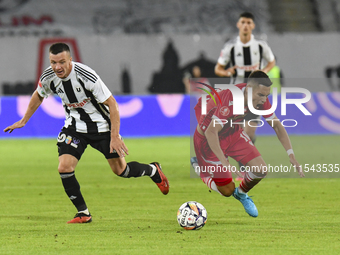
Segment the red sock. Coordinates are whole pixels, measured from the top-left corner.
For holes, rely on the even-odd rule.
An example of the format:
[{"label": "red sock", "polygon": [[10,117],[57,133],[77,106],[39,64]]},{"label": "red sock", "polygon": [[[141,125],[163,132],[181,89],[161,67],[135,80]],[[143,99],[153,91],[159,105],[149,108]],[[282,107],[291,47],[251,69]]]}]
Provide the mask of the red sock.
[{"label": "red sock", "polygon": [[207,185],[209,189],[210,189],[217,192],[222,195],[218,189],[216,184],[211,177],[203,177],[201,176],[202,181]]},{"label": "red sock", "polygon": [[239,186],[243,192],[244,191],[246,193],[248,192],[263,179],[266,175],[266,173],[260,173],[246,172],[244,177],[242,181]]}]

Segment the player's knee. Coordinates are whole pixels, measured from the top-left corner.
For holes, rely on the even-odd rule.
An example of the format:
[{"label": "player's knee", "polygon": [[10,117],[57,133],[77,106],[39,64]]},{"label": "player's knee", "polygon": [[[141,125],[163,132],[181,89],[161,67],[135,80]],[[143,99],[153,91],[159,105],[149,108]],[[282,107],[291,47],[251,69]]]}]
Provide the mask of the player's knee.
[{"label": "player's knee", "polygon": [[59,163],[58,170],[59,173],[69,173],[74,171],[74,167],[73,167],[70,165],[65,164],[61,163]]},{"label": "player's knee", "polygon": [[108,159],[108,162],[113,172],[114,173],[119,176],[126,170],[127,166],[127,165],[124,158],[115,158],[111,159]]},{"label": "player's knee", "polygon": [[263,179],[267,174],[268,170],[268,168],[265,162],[262,158],[263,157],[258,157],[251,161],[246,164],[247,169],[255,175],[259,177],[260,179],[263,175]]},{"label": "player's knee", "polygon": [[262,178],[266,177],[267,173],[268,173],[268,169],[266,164],[265,164],[261,167],[259,175],[262,176],[264,177]]},{"label": "player's knee", "polygon": [[252,173],[258,178],[261,178],[262,179],[266,177],[267,175],[267,173],[268,171],[266,166],[263,166],[259,168],[259,171],[256,171]]},{"label": "player's knee", "polygon": [[222,193],[223,196],[228,197],[232,196],[232,195],[234,191],[230,191],[232,190]]}]

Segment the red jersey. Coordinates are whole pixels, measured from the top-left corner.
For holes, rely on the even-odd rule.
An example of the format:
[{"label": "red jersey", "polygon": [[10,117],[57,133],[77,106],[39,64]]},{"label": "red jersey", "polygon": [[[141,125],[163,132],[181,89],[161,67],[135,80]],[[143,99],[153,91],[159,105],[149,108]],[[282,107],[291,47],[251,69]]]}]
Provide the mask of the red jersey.
[{"label": "red jersey", "polygon": [[[214,100],[210,100],[207,96],[207,115],[201,115],[201,98],[195,107],[196,114],[199,126],[204,133],[212,120],[213,120],[217,123],[222,125],[223,127],[219,134],[220,135],[224,135],[239,130],[243,124],[239,122],[243,122],[244,118],[249,112],[248,107],[245,107],[245,111],[243,115],[233,115],[233,96],[230,90],[226,89],[227,90],[222,90],[218,93],[221,99],[222,105],[217,99],[216,101],[217,105],[216,106]],[[267,97],[266,102],[260,106],[259,110],[267,110],[271,108],[271,105]],[[241,83],[236,85],[235,85],[244,92],[247,83]],[[271,119],[275,117],[275,113],[263,116],[266,120],[267,118]],[[238,123],[240,124],[233,124]]]}]

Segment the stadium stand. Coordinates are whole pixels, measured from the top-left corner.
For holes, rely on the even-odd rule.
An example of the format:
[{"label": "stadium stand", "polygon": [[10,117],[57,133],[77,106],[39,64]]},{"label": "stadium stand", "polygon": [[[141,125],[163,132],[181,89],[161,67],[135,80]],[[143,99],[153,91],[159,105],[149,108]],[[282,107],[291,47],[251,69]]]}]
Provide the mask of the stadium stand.
[{"label": "stadium stand", "polygon": [[[268,0],[267,2],[271,16],[271,21],[275,28],[275,31],[280,32],[316,32],[320,31],[320,27],[318,18],[318,14],[316,10],[316,5],[314,1],[310,0],[301,0],[297,1],[291,0],[284,0],[272,1]],[[325,0],[317,0],[322,2]]]},{"label": "stadium stand", "polygon": [[340,27],[339,23],[340,19],[340,2],[336,0],[316,0],[316,4],[318,12],[318,15],[320,19],[320,24],[323,32],[333,32],[340,31]]},{"label": "stadium stand", "polygon": [[[269,15],[267,1],[263,0],[256,1],[218,0],[204,1],[206,0],[189,1],[167,0],[169,1],[147,0],[142,0],[137,2],[132,5],[126,4],[130,1],[124,0],[116,1],[116,7],[98,10],[95,20],[95,29],[97,33],[104,34],[109,34],[118,31],[129,34],[180,33],[178,34],[203,33],[213,34],[216,33],[233,33],[237,32],[235,25],[240,13],[246,11],[252,11],[256,20],[257,28],[260,33],[265,33],[273,30],[269,24]],[[116,16],[116,19],[104,17],[111,17]]]}]

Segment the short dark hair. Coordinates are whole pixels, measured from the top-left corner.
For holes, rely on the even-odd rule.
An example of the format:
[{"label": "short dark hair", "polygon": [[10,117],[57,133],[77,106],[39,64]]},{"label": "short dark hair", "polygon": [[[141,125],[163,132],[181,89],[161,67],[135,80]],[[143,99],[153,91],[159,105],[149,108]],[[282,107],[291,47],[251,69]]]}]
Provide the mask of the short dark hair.
[{"label": "short dark hair", "polygon": [[51,53],[54,55],[56,55],[62,52],[67,51],[65,52],[70,52],[70,49],[68,45],[64,43],[58,42],[59,43],[55,43],[50,46],[49,51]]},{"label": "short dark hair", "polygon": [[266,73],[260,70],[255,70],[257,71],[253,71],[248,78],[247,82],[248,84],[251,83],[255,85],[263,85],[267,87],[270,87],[272,84],[272,82]]},{"label": "short dark hair", "polygon": [[244,12],[240,14],[239,18],[243,18],[241,17],[245,18],[249,18],[253,20],[254,22],[254,15],[252,13],[248,12]]}]

